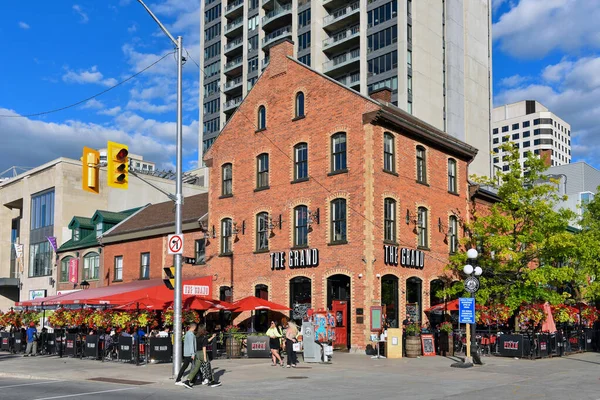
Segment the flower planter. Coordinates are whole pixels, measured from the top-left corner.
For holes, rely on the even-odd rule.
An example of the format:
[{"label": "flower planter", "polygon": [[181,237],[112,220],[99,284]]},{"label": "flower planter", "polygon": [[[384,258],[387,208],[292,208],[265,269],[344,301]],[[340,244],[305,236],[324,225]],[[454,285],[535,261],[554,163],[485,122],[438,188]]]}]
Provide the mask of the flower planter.
[{"label": "flower planter", "polygon": [[233,338],[227,338],[226,349],[227,357],[230,358],[240,358],[241,356],[241,345],[239,341]]},{"label": "flower planter", "polygon": [[406,339],[406,357],[411,358],[415,358],[421,355],[421,342],[420,337],[416,336],[407,336]]}]

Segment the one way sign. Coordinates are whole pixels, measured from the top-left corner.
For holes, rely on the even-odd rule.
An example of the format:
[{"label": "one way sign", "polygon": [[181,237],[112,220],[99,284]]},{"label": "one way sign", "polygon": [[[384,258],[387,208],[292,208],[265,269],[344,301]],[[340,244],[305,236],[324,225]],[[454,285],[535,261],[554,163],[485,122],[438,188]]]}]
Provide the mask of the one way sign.
[{"label": "one way sign", "polygon": [[168,254],[172,255],[181,254],[183,253],[183,234],[174,234],[168,236]]}]

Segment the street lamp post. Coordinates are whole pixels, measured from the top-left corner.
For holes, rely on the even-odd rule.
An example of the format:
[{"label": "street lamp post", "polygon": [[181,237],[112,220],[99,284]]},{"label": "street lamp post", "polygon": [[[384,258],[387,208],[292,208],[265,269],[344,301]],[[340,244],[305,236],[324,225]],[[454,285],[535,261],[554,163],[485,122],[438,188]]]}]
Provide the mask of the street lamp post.
[{"label": "street lamp post", "polygon": [[[142,0],[137,0],[146,10],[154,21],[158,24],[160,28],[173,43],[177,52],[177,106],[176,153],[176,183],[175,206],[175,234],[182,234],[182,206],[183,202],[182,187],[182,86],[183,50],[182,37],[179,36],[175,39]],[[182,360],[182,326],[181,322],[182,300],[182,254],[174,254],[175,278],[174,299],[173,332],[174,336],[173,357],[173,376],[177,375],[181,366]]]},{"label": "street lamp post", "polygon": [[[467,251],[468,264],[463,267],[463,272],[467,275],[467,279],[465,281],[465,288],[469,293],[469,297],[473,297],[479,288],[479,281],[477,277],[481,275],[482,271],[481,267],[471,265],[475,263],[479,253],[473,248]],[[472,366],[473,362],[481,365],[481,361],[476,351],[471,355],[471,348],[476,349],[476,337],[475,332],[476,324],[466,324],[466,344],[467,346],[464,364]]]}]

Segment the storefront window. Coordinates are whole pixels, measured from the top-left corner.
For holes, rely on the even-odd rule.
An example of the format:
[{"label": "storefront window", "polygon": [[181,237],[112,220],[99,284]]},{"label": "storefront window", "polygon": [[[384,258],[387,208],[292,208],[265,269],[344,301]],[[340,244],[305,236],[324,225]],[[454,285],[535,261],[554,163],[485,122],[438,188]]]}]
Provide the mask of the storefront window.
[{"label": "storefront window", "polygon": [[391,328],[395,328],[399,327],[398,320],[398,278],[393,275],[384,275],[381,279],[381,303],[383,307],[383,313],[385,317],[386,324]]},{"label": "storefront window", "polygon": [[406,309],[407,317],[410,315],[414,322],[418,322],[421,320],[422,300],[422,280],[417,277],[411,277],[406,280]]},{"label": "storefront window", "polygon": [[311,279],[304,277],[295,277],[290,280],[290,297],[291,319],[301,324],[303,318],[307,315],[307,311],[311,308],[312,296],[311,283]]}]

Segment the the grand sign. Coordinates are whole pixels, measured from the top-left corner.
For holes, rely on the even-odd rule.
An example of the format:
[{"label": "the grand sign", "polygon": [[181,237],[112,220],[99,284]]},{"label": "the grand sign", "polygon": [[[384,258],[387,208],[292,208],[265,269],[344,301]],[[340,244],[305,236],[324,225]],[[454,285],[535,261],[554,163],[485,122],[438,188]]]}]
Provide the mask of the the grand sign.
[{"label": "the grand sign", "polygon": [[319,249],[301,249],[299,250],[292,250],[288,253],[284,252],[276,252],[270,254],[270,264],[272,270],[281,270],[285,269],[287,264],[290,269],[316,267],[319,263]]},{"label": "the grand sign", "polygon": [[401,266],[409,268],[422,269],[424,268],[424,258],[425,256],[423,251],[404,248],[399,249],[398,247],[389,245],[384,245],[384,261],[385,265]]}]

